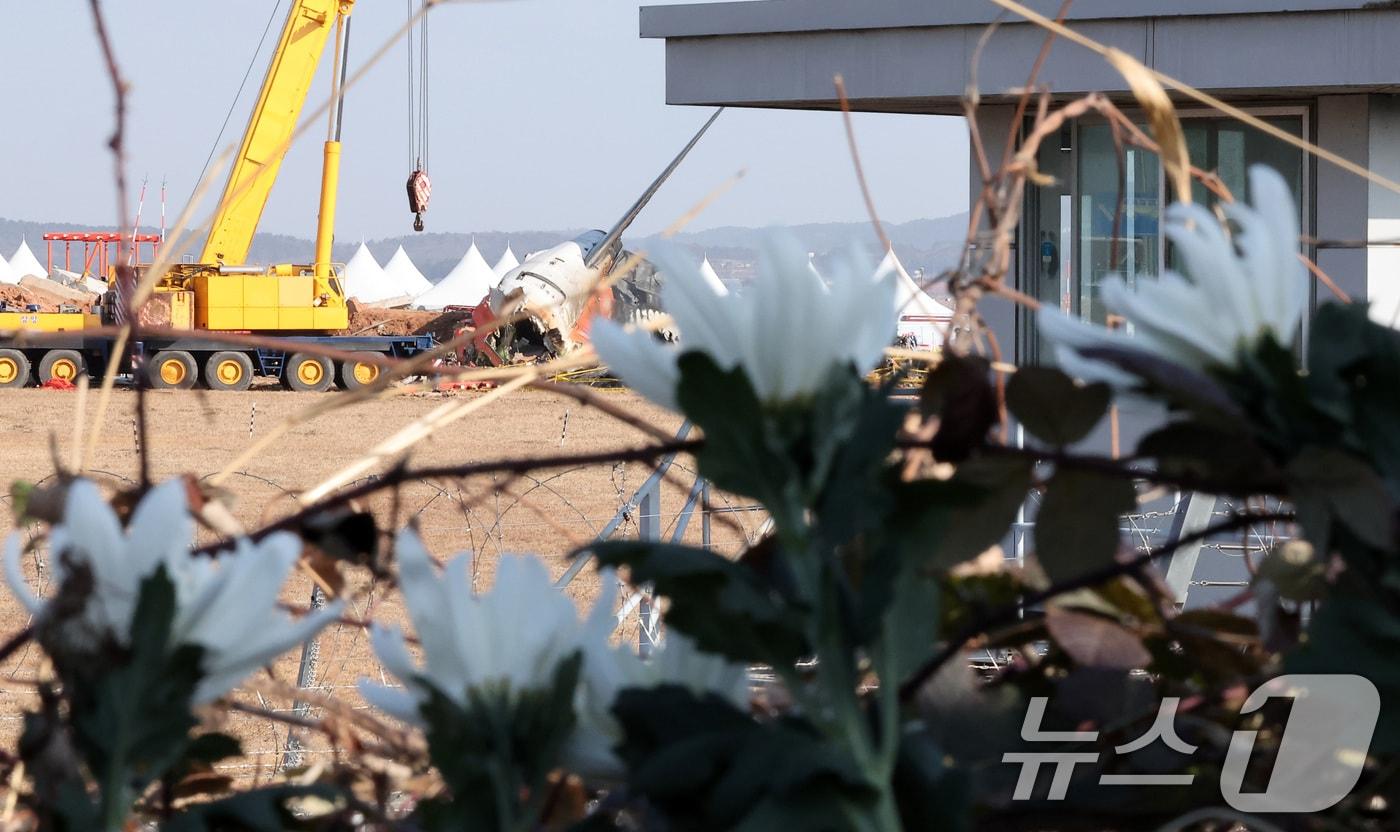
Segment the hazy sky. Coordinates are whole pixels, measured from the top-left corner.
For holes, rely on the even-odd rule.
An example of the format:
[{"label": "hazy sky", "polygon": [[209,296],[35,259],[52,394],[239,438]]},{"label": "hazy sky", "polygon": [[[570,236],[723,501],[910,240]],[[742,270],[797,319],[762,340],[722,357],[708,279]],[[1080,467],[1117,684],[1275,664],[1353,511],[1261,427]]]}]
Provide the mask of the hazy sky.
[{"label": "hazy sky", "polygon": [[[426,218],[429,231],[545,229],[611,224],[702,123],[709,111],[664,105],[663,42],[638,38],[638,0],[508,0],[448,5],[431,14],[432,207]],[[106,141],[111,128],[111,96],[84,0],[0,0],[5,45],[0,83],[0,218],[109,224],[116,214]],[[128,142],[133,190],[148,175],[152,188],[144,219],[157,217],[156,190],[163,176],[169,180],[169,215],[180,213],[277,0],[121,0],[106,3],[120,62],[132,87]],[[859,220],[864,214],[838,114],[734,110],[727,112],[635,226],[638,232],[658,231],[736,170],[748,168],[746,180],[696,221],[692,227]],[[410,170],[405,46],[401,41],[348,96],[338,239],[400,235],[411,230],[403,184]],[[960,119],[870,114],[856,118],[862,154],[881,211],[890,221],[939,216],[966,209],[967,143]],[[292,148],[263,221],[262,230],[310,237],[314,231],[323,126],[319,124]],[[408,12],[401,0],[358,0],[353,28],[352,72],[402,24]],[[266,63],[265,47],[222,143],[237,143]],[[312,104],[327,98],[329,81],[321,80],[313,91]],[[286,10],[283,0],[270,40],[275,39]]]}]

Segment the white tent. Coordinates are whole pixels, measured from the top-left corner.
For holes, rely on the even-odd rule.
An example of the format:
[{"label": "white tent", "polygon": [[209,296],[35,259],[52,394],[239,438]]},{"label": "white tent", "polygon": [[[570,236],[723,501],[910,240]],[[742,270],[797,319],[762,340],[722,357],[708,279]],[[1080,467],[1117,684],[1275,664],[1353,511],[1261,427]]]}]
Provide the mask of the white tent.
[{"label": "white tent", "polygon": [[0,255],[0,284],[13,284],[18,283],[19,277],[14,271],[6,259]]},{"label": "white tent", "polygon": [[492,268],[492,271],[497,279],[502,278],[506,274],[520,265],[520,261],[515,254],[509,244],[506,251]]},{"label": "white tent", "polygon": [[497,283],[497,277],[473,242],[469,249],[448,275],[431,289],[414,300],[414,305],[427,309],[438,310],[450,305],[474,306],[480,303]]},{"label": "white tent", "polygon": [[700,266],[700,274],[713,286],[723,286],[724,284],[714,269],[707,256],[703,260]]},{"label": "white tent", "polygon": [[415,298],[419,297],[433,288],[433,284],[423,275],[413,263],[403,248],[401,245],[384,268],[384,272],[397,288],[397,294]]},{"label": "white tent", "polygon": [[895,301],[899,315],[898,336],[912,336],[920,347],[930,347],[941,342],[947,327],[954,316],[954,311],[936,300],[921,288],[910,276],[891,248],[875,273],[878,278],[894,272],[897,287]]},{"label": "white tent", "polygon": [[9,259],[9,264],[15,276],[16,283],[21,278],[28,276],[47,278],[48,272],[35,256],[26,242],[22,240],[21,245]]},{"label": "white tent", "polygon": [[346,264],[342,272],[342,280],[347,298],[353,298],[368,303],[399,297],[403,294],[397,286],[386,274],[363,241],[353,256]]}]

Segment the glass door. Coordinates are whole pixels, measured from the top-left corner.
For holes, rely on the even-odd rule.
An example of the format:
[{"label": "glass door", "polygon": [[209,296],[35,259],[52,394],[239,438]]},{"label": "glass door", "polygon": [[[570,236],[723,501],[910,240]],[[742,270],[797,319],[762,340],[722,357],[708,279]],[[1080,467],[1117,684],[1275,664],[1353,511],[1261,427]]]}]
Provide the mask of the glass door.
[{"label": "glass door", "polygon": [[[1116,144],[1108,124],[1086,120],[1066,129],[1059,139],[1042,143],[1037,160],[1040,171],[1053,177],[1054,183],[1029,189],[1023,231],[1022,290],[1070,314],[1101,325],[1113,324],[1101,302],[1101,287],[1111,275],[1123,275],[1130,285],[1157,277],[1166,268],[1176,268],[1176,257],[1163,237],[1163,211],[1170,200],[1159,159],[1154,153]],[[1188,112],[1180,114],[1192,164],[1217,174],[1238,200],[1249,200],[1247,168],[1261,162],[1279,171],[1290,185],[1305,232],[1308,226],[1306,160],[1302,151],[1278,139],[1232,119]],[[1255,111],[1262,120],[1300,137],[1307,133],[1306,112],[1299,107]],[[1034,316],[1028,316],[1022,334],[1023,358],[1038,364],[1054,361],[1034,325]],[[1210,207],[1217,198],[1198,183],[1193,183],[1193,200]]]}]

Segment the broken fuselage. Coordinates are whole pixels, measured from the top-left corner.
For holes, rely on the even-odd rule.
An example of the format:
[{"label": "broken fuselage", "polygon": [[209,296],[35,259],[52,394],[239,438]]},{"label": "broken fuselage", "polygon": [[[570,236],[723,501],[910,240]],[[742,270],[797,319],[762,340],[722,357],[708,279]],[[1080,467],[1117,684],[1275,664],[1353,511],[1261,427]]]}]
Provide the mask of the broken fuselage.
[{"label": "broken fuselage", "polygon": [[[500,361],[562,356],[587,343],[591,323],[600,315],[621,323],[641,322],[660,315],[660,272],[645,258],[634,263],[619,241],[608,242],[608,234],[601,230],[592,230],[545,250],[528,255],[518,267],[506,273],[488,297],[485,311],[490,315],[477,315],[479,326],[485,318],[508,320],[485,340]],[[609,279],[614,269],[623,267],[628,271],[615,280]],[[601,245],[609,245],[612,251],[595,251]]]}]

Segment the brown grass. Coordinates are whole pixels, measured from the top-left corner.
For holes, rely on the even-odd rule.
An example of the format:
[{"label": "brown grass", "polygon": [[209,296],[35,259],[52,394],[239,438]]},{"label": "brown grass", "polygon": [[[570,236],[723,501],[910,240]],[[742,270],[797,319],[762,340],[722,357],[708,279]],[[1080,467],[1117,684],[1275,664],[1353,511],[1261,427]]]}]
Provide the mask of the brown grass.
[{"label": "brown grass", "polygon": [[[593,537],[651,473],[649,465],[632,464],[539,472],[510,483],[489,479],[455,483],[414,483],[394,495],[382,494],[368,505],[385,529],[416,522],[430,551],[442,558],[470,550],[479,589],[488,587],[502,553],[539,553],[557,575],[565,571],[569,550]],[[249,529],[297,509],[287,492],[309,487],[350,462],[381,439],[442,403],[440,394],[419,393],[338,410],[291,431],[228,480],[233,512]],[[477,413],[413,448],[413,462],[443,464],[594,451],[638,445],[647,439],[640,431],[570,399],[540,391],[523,391]],[[155,480],[186,472],[203,477],[219,470],[241,450],[255,437],[309,403],[311,396],[263,388],[242,394],[148,393],[150,460]],[[0,479],[37,481],[53,474],[49,435],[54,435],[66,459],[77,397],[71,392],[23,390],[0,393]],[[340,625],[323,636],[315,686],[359,705],[352,688],[359,676],[380,677],[364,630]],[[118,390],[88,468],[97,479],[118,485],[137,478],[138,462],[133,424],[136,395]],[[0,668],[0,742],[14,743],[33,679],[42,671],[37,650],[31,647]],[[230,723],[244,739],[249,755],[230,769],[260,779],[271,775],[286,738],[287,727],[235,714]],[[347,571],[350,616],[406,624],[396,590],[373,582],[365,569]],[[713,537],[717,549],[734,554],[763,521],[757,512],[715,514]],[[662,491],[662,527],[668,532],[694,478],[694,460],[682,456]],[[619,392],[617,402],[667,432],[677,429],[680,419],[628,393]],[[8,592],[0,593],[0,638],[23,628],[27,620]],[[600,587],[596,572],[588,567],[568,591],[581,606],[591,605]],[[304,605],[310,596],[310,580],[299,574],[288,585],[286,601]],[[274,675],[287,682],[295,681],[298,656],[291,654],[277,664]],[[249,704],[285,710],[289,702],[268,702],[248,693],[239,698]],[[636,641],[636,613],[619,629],[619,638]],[[715,494],[715,508],[746,504],[741,499]],[[38,585],[47,577],[30,558],[25,570]],[[700,543],[698,515],[685,534],[686,542]],[[10,533],[14,524],[8,510],[0,514],[0,532]],[[637,536],[634,517],[623,524],[619,536]],[[312,740],[314,753],[328,753],[324,741]]]}]

